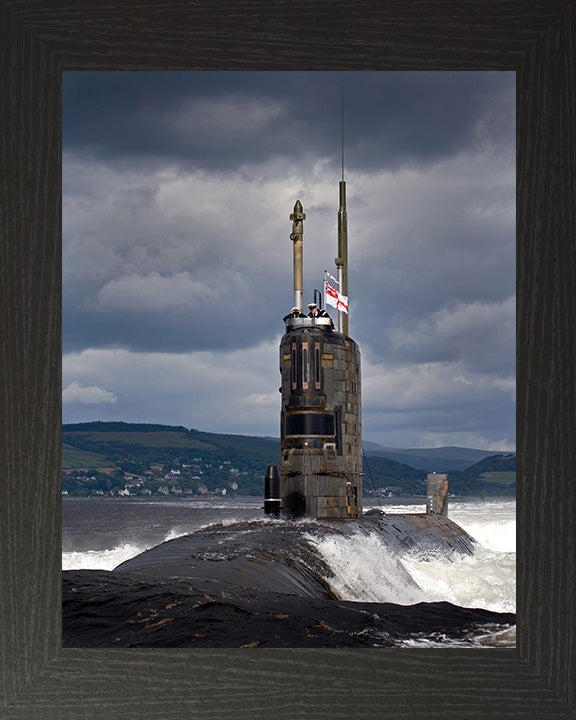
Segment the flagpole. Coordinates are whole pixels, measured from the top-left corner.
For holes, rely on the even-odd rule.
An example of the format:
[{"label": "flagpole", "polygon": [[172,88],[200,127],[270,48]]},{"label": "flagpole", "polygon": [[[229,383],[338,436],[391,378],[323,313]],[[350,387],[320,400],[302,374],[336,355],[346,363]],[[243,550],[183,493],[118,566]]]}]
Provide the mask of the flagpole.
[{"label": "flagpole", "polygon": [[[343,333],[343,319],[344,313],[342,310],[338,310],[338,332]],[[339,288],[342,288],[342,263],[338,262],[337,263],[338,278]]]}]

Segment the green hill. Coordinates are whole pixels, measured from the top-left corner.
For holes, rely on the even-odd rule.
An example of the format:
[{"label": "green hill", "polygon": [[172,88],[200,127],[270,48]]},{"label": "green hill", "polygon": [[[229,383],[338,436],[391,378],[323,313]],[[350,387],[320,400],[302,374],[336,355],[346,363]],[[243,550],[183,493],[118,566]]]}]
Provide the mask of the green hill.
[{"label": "green hill", "polygon": [[495,455],[487,457],[463,471],[450,474],[449,481],[451,491],[455,491],[466,494],[515,495],[516,477],[516,454],[510,453],[505,455]]},{"label": "green hill", "polygon": [[237,451],[251,453],[279,453],[279,440],[272,438],[263,438],[251,436],[209,433],[177,426],[138,424],[119,422],[96,422],[62,426],[62,437],[68,444],[85,449],[99,451],[109,451],[111,447],[120,452],[124,449],[129,448],[146,455],[146,448],[165,448],[169,454],[174,450],[181,454],[188,454],[193,451],[201,451],[215,455],[222,451]]},{"label": "green hill", "polygon": [[[262,494],[264,472],[268,463],[279,463],[280,448],[278,439],[208,433],[177,426],[152,425],[117,422],[95,422],[62,426],[63,452],[63,470],[88,469],[96,479],[86,480],[83,475],[74,476],[68,471],[64,488],[71,494],[83,494],[117,492],[128,486],[132,494],[148,490],[155,493],[166,487],[168,492],[200,493],[222,491],[244,494]],[[96,471],[105,466],[116,468],[113,473],[107,472],[105,478]]]},{"label": "green hill", "polygon": [[516,480],[516,471],[508,471],[506,472],[493,472],[483,473],[482,477],[485,482],[498,484],[509,485],[515,484]]},{"label": "green hill", "polygon": [[506,455],[495,455],[487,457],[468,468],[459,474],[463,477],[472,480],[480,480],[482,477],[491,473],[500,473],[504,472],[509,473],[513,472],[515,475],[516,467],[516,455],[511,453]]},{"label": "green hill", "polygon": [[[94,422],[62,425],[62,454],[64,478],[63,488],[72,495],[107,494],[128,490],[131,494],[194,494],[221,493],[261,495],[263,491],[263,478],[267,464],[280,462],[280,442],[275,438],[209,433],[177,426],[116,422]],[[449,473],[450,492],[458,494],[513,494],[515,487],[515,455],[486,457],[466,470]],[[364,489],[367,494],[375,488],[392,488],[395,494],[426,494],[426,471],[380,456],[372,455],[364,460]]]},{"label": "green hill", "polygon": [[[404,465],[429,472],[448,473],[455,471],[463,471],[488,456],[497,454],[490,451],[450,446],[433,448],[388,448],[373,442],[364,442],[363,447],[367,457],[379,456],[394,460]],[[503,455],[506,453],[497,453]]]},{"label": "green hill", "polygon": [[363,484],[365,493],[369,493],[374,490],[392,489],[394,494],[421,495],[426,494],[426,481],[427,475],[425,471],[411,467],[390,459],[379,456],[364,457],[363,464],[364,479]]},{"label": "green hill", "polygon": [[63,443],[62,446],[62,465],[63,469],[98,468],[110,466],[111,462],[107,456],[82,450]]}]

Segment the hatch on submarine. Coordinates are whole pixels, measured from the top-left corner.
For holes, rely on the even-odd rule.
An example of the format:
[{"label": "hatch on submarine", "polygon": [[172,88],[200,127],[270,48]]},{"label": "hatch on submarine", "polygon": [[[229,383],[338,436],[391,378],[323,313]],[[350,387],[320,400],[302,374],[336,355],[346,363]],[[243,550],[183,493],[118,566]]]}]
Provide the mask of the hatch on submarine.
[{"label": "hatch on submarine", "polygon": [[[288,518],[341,519],[359,518],[363,515],[362,498],[361,359],[359,345],[348,335],[348,245],[346,195],[346,184],[343,179],[339,184],[338,236],[338,256],[335,260],[339,279],[324,270],[324,294],[327,301],[338,311],[338,330],[326,311],[315,302],[308,305],[308,316],[303,311],[303,227],[306,217],[301,202],[297,201],[291,214],[293,251],[294,307],[284,318],[286,330],[280,342],[281,404],[281,457],[280,468],[272,464],[266,468],[264,487],[264,509],[266,514]],[[428,475],[426,514],[446,516],[448,503],[448,475],[432,473]]]}]

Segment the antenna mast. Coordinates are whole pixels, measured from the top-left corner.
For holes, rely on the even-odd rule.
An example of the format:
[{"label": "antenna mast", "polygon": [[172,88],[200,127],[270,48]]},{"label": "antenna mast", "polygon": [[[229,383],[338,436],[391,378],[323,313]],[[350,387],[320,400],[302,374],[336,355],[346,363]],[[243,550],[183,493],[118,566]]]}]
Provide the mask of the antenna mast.
[{"label": "antenna mast", "polygon": [[[334,260],[338,270],[339,289],[341,294],[348,297],[348,286],[347,267],[348,263],[347,230],[346,193],[346,184],[344,180],[344,96],[342,87],[341,104],[341,125],[342,179],[339,184],[338,238],[338,257]],[[346,335],[349,335],[348,324],[348,314],[341,310],[338,310],[338,330]]]},{"label": "antenna mast", "polygon": [[292,231],[290,238],[293,242],[293,266],[294,288],[294,306],[302,312],[303,306],[303,222],[306,217],[301,202],[297,200],[290,218],[293,222]]},{"label": "antenna mast", "polygon": [[344,98],[343,87],[341,90],[341,150],[342,172],[342,176],[341,178],[344,182]]}]

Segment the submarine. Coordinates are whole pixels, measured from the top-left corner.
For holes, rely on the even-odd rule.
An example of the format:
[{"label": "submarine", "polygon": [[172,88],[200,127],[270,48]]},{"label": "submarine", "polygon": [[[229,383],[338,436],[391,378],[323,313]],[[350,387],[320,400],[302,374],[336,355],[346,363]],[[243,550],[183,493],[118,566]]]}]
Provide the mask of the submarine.
[{"label": "submarine", "polygon": [[268,465],[264,477],[264,519],[203,528],[191,534],[168,541],[118,565],[114,571],[142,579],[187,578],[213,590],[244,592],[279,592],[308,597],[341,599],[330,584],[330,571],[306,541],[306,535],[341,538],[373,533],[380,539],[383,552],[395,557],[404,552],[423,558],[473,553],[475,541],[466,531],[448,518],[448,477],[444,474],[429,473],[426,506],[421,514],[387,514],[376,507],[364,513],[361,429],[361,350],[348,333],[347,224],[345,180],[339,185],[337,290],[331,285],[338,314],[338,328],[320,302],[308,303],[309,313],[304,315],[303,270],[303,227],[306,216],[298,199],[289,217],[292,222],[294,307],[283,319],[286,330],[279,343],[281,410],[280,463]]},{"label": "submarine", "polygon": [[[362,505],[363,489],[361,422],[361,359],[359,346],[349,335],[348,306],[348,247],[346,183],[343,177],[339,184],[338,234],[337,280],[325,270],[324,286],[326,299],[337,297],[334,305],[339,313],[337,330],[328,313],[310,302],[308,316],[303,313],[303,243],[305,214],[301,202],[297,200],[290,218],[292,222],[294,306],[285,318],[285,333],[280,341],[281,407],[281,467],[272,464],[266,468],[264,509],[266,514],[288,519],[305,518],[332,522],[332,528],[348,523],[350,527],[372,527],[385,538],[389,547],[452,550],[469,554],[473,553],[474,539],[448,517],[448,474],[428,473],[426,506],[423,513],[386,515],[382,510],[373,509],[364,514]],[[327,283],[326,276],[337,283],[338,289]]]}]

